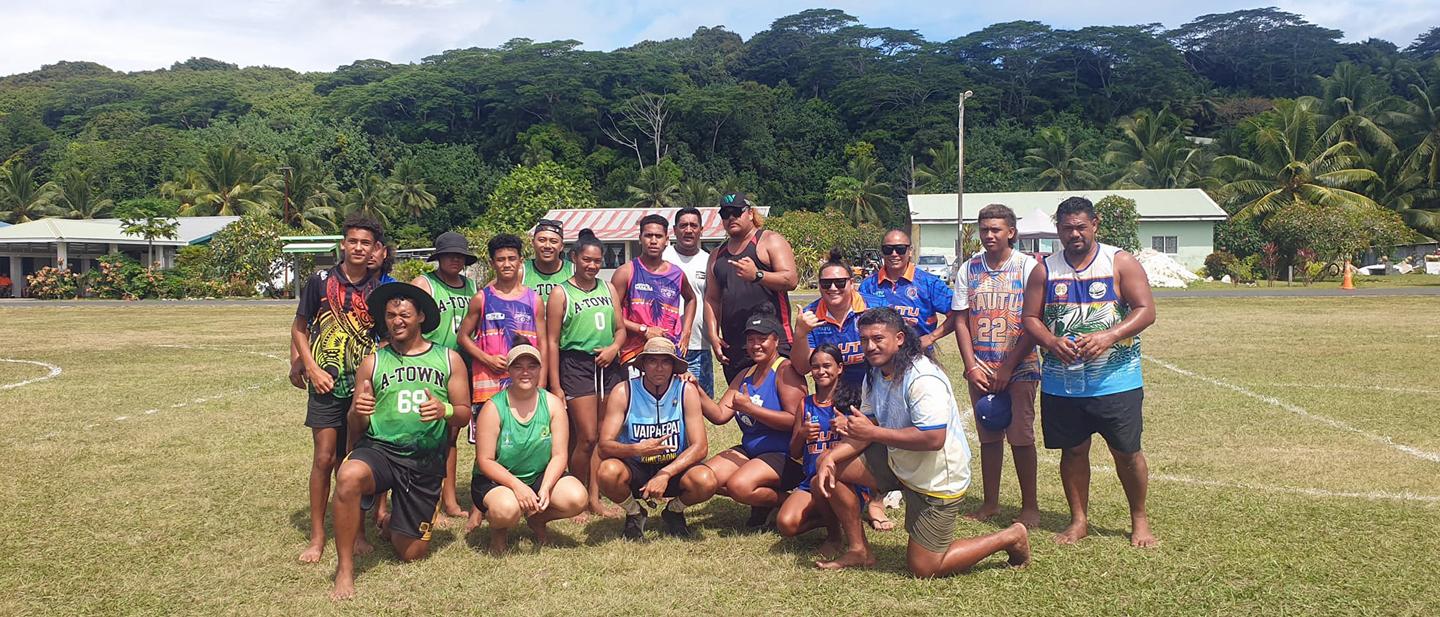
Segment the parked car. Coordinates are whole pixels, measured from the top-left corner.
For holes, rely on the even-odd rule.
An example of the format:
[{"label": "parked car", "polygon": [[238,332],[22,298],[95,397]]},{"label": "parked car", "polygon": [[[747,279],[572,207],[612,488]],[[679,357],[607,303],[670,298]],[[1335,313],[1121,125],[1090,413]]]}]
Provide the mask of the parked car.
[{"label": "parked car", "polygon": [[917,268],[940,278],[945,279],[950,275],[949,263],[945,257],[941,255],[922,255],[918,257]]}]

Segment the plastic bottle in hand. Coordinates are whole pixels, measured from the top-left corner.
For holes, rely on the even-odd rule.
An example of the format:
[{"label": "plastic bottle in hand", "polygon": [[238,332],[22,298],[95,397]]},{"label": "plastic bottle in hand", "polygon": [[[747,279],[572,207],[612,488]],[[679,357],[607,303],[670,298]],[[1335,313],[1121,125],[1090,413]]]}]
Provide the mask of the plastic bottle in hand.
[{"label": "plastic bottle in hand", "polygon": [[[1074,362],[1066,365],[1063,372],[1063,386],[1066,394],[1077,395],[1082,394],[1086,388],[1085,362],[1077,356]],[[1073,335],[1066,338],[1072,342],[1077,339]]]}]

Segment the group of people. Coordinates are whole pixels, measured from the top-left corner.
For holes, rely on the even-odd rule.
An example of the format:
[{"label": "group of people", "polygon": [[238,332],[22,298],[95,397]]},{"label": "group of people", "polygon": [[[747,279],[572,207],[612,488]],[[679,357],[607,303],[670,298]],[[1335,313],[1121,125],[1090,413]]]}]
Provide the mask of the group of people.
[{"label": "group of people", "polygon": [[[1094,241],[1098,220],[1089,201],[1075,197],[1060,204],[1056,223],[1065,249],[1038,262],[1015,250],[1015,215],[1003,205],[986,206],[978,217],[983,251],[959,266],[954,291],[944,280],[914,268],[909,235],[896,229],[883,236],[881,269],[861,281],[837,251],[818,270],[818,298],[793,316],[788,296],[801,282],[787,239],[763,228],[763,216],[746,194],[724,194],[717,210],[729,238],[708,254],[700,245],[703,214],[693,207],[640,219],[639,254],[603,281],[604,247],[590,230],[581,230],[567,253],[562,222],[541,219],[529,239],[535,257],[525,260],[521,237],[498,234],[485,246],[493,280],[482,288],[462,273],[477,260],[464,237],[449,231],[435,239],[435,270],[408,283],[386,280],[377,263],[385,235],[376,222],[357,217],[344,224],[341,264],[310,277],[292,325],[292,382],[309,390],[307,417],[315,447],[310,482],[312,533],[301,562],[320,559],[332,473],[337,570],[332,598],[354,594],[354,555],[371,549],[364,532],[366,509],[403,561],[424,557],[433,526],[466,514],[456,496],[457,439],[463,430],[475,447],[466,532],[489,523],[491,551],[501,553],[522,517],[542,545],[550,521],[574,517],[624,515],[623,538],[643,541],[651,515],[658,512],[663,534],[692,538],[685,510],[718,494],[751,507],[745,526],[793,536],[824,527],[817,567],[831,569],[874,565],[864,526],[888,530],[883,496],[896,491],[905,504],[908,569],[918,577],[953,575],[1002,550],[1014,566],[1029,561],[1028,528],[1038,526],[1034,421],[1037,383],[1046,447],[1061,450],[1061,477],[1072,521],[1056,540],[1073,544],[1088,531],[1089,438],[1098,431],[1110,447],[1130,504],[1134,545],[1154,545],[1145,512],[1146,466],[1141,451],[1139,333],[1155,319],[1144,270],[1127,253]],[[970,480],[970,451],[953,385],[936,358],[934,346],[955,332],[980,438],[983,504],[969,516],[983,520],[997,515],[1004,442],[1009,440],[1022,495],[1017,521],[997,533],[956,540],[953,533]],[[734,421],[741,443],[711,456],[706,427]],[[719,362],[728,386],[716,401],[711,358]]]}]

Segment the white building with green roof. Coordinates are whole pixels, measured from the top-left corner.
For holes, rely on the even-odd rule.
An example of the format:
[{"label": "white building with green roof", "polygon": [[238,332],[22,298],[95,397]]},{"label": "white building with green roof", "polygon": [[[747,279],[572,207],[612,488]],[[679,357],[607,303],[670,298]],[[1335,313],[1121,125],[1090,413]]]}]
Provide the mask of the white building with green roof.
[{"label": "white building with green roof", "polygon": [[[1198,270],[1203,264],[1205,257],[1214,251],[1214,225],[1227,219],[1227,214],[1201,189],[1135,189],[1128,190],[1042,191],[994,193],[965,193],[964,198],[964,216],[966,224],[974,224],[977,212],[986,205],[999,203],[1008,206],[1023,220],[1043,213],[1052,217],[1048,222],[1053,230],[1053,213],[1060,202],[1069,197],[1078,196],[1097,202],[1111,194],[1134,200],[1139,217],[1138,234],[1141,248],[1153,248],[1166,254],[1188,268]],[[912,241],[923,255],[942,255],[951,260],[955,257],[957,197],[954,193],[941,194],[912,194],[907,197],[913,226]],[[1026,242],[1022,249],[1032,252],[1054,252],[1054,241],[1034,239]]]}]

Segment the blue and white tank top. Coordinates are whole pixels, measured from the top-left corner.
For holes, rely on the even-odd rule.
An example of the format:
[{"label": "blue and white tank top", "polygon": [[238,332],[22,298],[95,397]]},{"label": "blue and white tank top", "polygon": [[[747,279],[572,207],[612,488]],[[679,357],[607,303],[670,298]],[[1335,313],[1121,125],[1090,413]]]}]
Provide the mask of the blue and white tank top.
[{"label": "blue and white tank top", "polygon": [[808,481],[813,477],[817,470],[818,460],[823,453],[842,438],[832,430],[833,422],[836,413],[832,405],[819,405],[815,403],[813,395],[807,395],[804,400],[804,410],[806,422],[812,422],[818,425],[819,431],[818,439],[811,440],[807,434],[803,456],[803,463],[804,485],[808,489]]},{"label": "blue and white tank top", "polygon": [[645,388],[642,377],[636,377],[629,380],[629,405],[619,438],[622,444],[633,444],[653,438],[663,438],[667,450],[663,453],[651,456],[635,457],[636,462],[647,464],[663,464],[674,460],[687,446],[684,423],[683,402],[684,384],[678,376],[672,378],[666,390],[658,399]]},{"label": "blue and white tank top", "polygon": [[[1046,268],[1045,302],[1042,319],[1048,329],[1057,337],[1073,336],[1106,330],[1118,324],[1129,313],[1129,307],[1120,297],[1116,288],[1114,261],[1121,248],[1097,243],[1096,251],[1090,262],[1077,269],[1067,262],[1062,251],[1046,257],[1044,264]],[[1064,386],[1064,367],[1058,358],[1042,349],[1041,389],[1045,393],[1058,396],[1092,397],[1124,392],[1142,387],[1140,337],[1136,336],[1122,340],[1085,363],[1085,388],[1080,394],[1066,394]]]},{"label": "blue and white tank top", "polygon": [[[789,432],[775,429],[744,413],[736,412],[735,416],[742,432],[741,444],[748,456],[754,457],[771,452],[787,452],[789,447]],[[759,365],[751,368],[743,379],[737,396],[747,396],[753,404],[770,410],[783,411],[776,383],[778,369],[785,358],[777,357],[768,368],[763,380],[757,384],[753,381],[756,373],[767,368]]]}]

